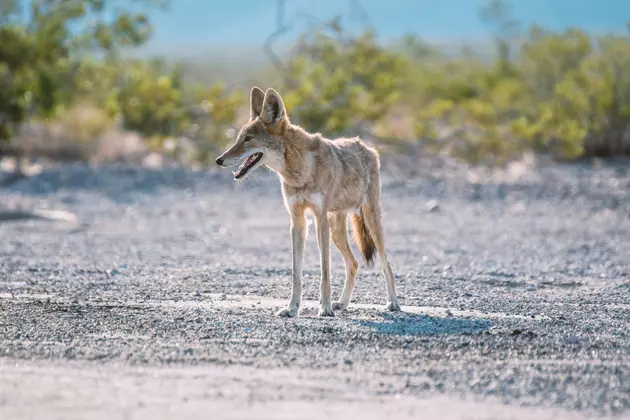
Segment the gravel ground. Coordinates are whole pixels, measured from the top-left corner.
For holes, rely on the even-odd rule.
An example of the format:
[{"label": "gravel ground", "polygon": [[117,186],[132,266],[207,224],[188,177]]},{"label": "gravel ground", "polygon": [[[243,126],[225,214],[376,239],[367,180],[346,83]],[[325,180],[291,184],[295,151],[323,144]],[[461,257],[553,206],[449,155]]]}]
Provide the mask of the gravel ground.
[{"label": "gravel ground", "polygon": [[[310,418],[358,413],[367,419],[395,415],[401,418],[498,418],[579,418],[603,416],[630,417],[630,194],[628,164],[530,167],[516,179],[495,180],[455,165],[426,167],[411,179],[384,168],[382,192],[387,246],[405,313],[384,313],[385,287],[378,267],[361,267],[350,309],[331,319],[318,319],[313,301],[298,319],[278,319],[272,314],[290,298],[290,251],[289,224],[276,177],[262,169],[240,184],[226,172],[192,172],[179,169],[153,170],[120,166],[90,168],[79,164],[51,170],[2,190],[0,207],[62,209],[76,213],[77,221],[26,220],[0,223],[0,417],[9,418],[139,418],[167,418],[173,411],[187,418],[205,418],[210,411],[222,418],[296,418]],[[317,301],[319,272],[316,241],[312,225],[305,258],[305,300]],[[333,249],[333,295],[341,292],[344,272],[340,253]]]}]

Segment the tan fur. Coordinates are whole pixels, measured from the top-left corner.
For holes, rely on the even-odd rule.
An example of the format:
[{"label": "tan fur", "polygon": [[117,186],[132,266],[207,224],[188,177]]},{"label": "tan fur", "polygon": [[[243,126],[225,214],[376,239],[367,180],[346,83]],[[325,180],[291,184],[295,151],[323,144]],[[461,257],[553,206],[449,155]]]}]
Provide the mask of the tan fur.
[{"label": "tan fur", "polygon": [[[305,216],[307,210],[312,212],[315,217],[321,269],[320,296],[320,316],[334,316],[333,309],[346,309],[352,294],[358,268],[358,264],[349,245],[346,223],[348,213],[352,213],[355,238],[368,264],[373,260],[374,252],[378,253],[382,264],[387,294],[387,309],[400,310],[396,295],[394,277],[386,255],[380,205],[380,165],[378,152],[357,138],[326,139],[319,133],[309,133],[302,128],[290,122],[282,98],[275,90],[269,89],[265,92],[254,86],[250,96],[250,119],[241,129],[233,146],[216,159],[220,166],[236,165],[258,152],[262,153],[262,158],[240,178],[245,178],[260,166],[265,166],[279,175],[285,205],[291,217],[291,233],[293,264],[293,283],[292,296],[288,307],[278,312],[279,316],[295,316],[299,314],[302,290],[302,265],[307,226]],[[330,235],[343,257],[346,268],[346,279],[341,298],[333,305],[331,301],[330,268]]]},{"label": "tan fur", "polygon": [[359,214],[353,214],[352,216],[354,236],[362,254],[364,257],[368,265],[372,264],[374,255],[376,248],[375,244],[367,227],[363,220],[363,215],[361,210],[359,210]]}]

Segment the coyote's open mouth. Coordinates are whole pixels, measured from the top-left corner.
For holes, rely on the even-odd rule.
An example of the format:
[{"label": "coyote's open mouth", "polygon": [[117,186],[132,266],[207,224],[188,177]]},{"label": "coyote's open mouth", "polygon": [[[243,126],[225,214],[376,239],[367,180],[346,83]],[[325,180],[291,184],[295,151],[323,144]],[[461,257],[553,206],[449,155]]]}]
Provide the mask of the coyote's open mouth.
[{"label": "coyote's open mouth", "polygon": [[248,157],[239,167],[237,171],[233,171],[234,179],[239,179],[246,175],[248,171],[256,165],[263,157],[263,153],[257,152]]}]

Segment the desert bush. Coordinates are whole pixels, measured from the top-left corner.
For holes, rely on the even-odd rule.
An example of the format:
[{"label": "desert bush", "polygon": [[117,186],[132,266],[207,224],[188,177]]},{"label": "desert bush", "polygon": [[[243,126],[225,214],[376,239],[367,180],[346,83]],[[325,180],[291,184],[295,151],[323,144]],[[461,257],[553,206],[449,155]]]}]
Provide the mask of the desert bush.
[{"label": "desert bush", "polygon": [[246,109],[245,96],[242,90],[231,89],[220,83],[216,83],[209,88],[201,85],[196,86],[189,94],[193,104],[199,104],[191,108],[187,108],[186,119],[186,136],[195,140],[198,145],[194,158],[201,163],[207,163],[215,159],[218,152],[235,138],[240,111]]},{"label": "desert bush", "polygon": [[[444,72],[430,83],[442,88],[432,92],[434,97],[419,106],[416,134],[432,139],[432,144],[441,150],[448,149],[476,163],[490,157],[499,162],[515,157],[527,150],[546,151],[564,159],[572,159],[588,155],[630,154],[630,146],[625,139],[629,122],[630,78],[626,70],[630,64],[630,38],[623,36],[594,37],[576,28],[554,33],[534,25],[512,59],[509,73],[495,62],[480,66],[469,66],[452,61],[448,64],[452,71]],[[454,136],[447,136],[438,129],[445,126],[458,127]],[[466,66],[466,70],[453,70],[460,66]]]},{"label": "desert bush", "polygon": [[[500,164],[534,149],[565,159],[630,153],[630,37],[622,34],[593,36],[578,28],[555,32],[535,25],[523,32],[503,0],[491,0],[480,15],[493,29],[494,54],[490,58],[464,46],[459,54],[450,54],[410,34],[392,46],[381,45],[371,30],[354,37],[345,33],[340,18],[306,30],[287,57],[271,57],[281,77],[273,86],[281,91],[293,121],[330,136],[359,134],[358,126],[370,125],[376,141],[403,144],[419,138],[433,149],[477,163]],[[243,111],[247,112],[246,94],[252,86],[229,87],[220,83],[208,84],[214,78],[204,74],[205,84],[191,84],[185,66],[169,64],[163,59],[122,59],[120,47],[142,45],[152,32],[145,13],[122,9],[105,21],[102,17],[107,0],[5,1],[0,9],[0,143],[6,142],[23,122],[55,119],[73,142],[85,143],[89,137],[101,138],[114,121],[119,132],[133,132],[145,139],[149,147],[162,153],[172,150],[178,139],[187,138],[194,147],[194,161],[206,162],[232,139]],[[19,4],[27,4],[32,12],[27,22],[16,17]],[[92,110],[92,121],[75,115],[80,109]],[[267,70],[257,66],[256,73],[267,75]],[[145,6],[157,0],[144,0]]]},{"label": "desert bush", "polygon": [[135,132],[143,136],[154,148],[161,149],[165,139],[182,135],[193,136],[205,146],[210,148],[215,144],[224,146],[226,130],[232,126],[239,108],[245,107],[242,92],[229,89],[220,83],[216,83],[210,86],[186,84],[183,80],[183,72],[181,66],[167,62],[161,59],[119,59],[112,62],[83,62],[77,73],[77,88],[76,96],[95,105],[99,104],[110,116],[118,121],[121,129]]},{"label": "desert bush", "polygon": [[[220,84],[208,87],[184,85],[181,66],[168,65],[161,59],[123,59],[119,53],[121,48],[141,45],[150,37],[152,28],[144,12],[131,10],[138,4],[151,5],[164,2],[148,0],[131,4],[105,19],[103,11],[111,2],[100,0],[78,0],[56,2],[34,0],[24,3],[6,3],[0,10],[0,123],[0,144],[13,138],[24,141],[24,136],[14,136],[25,121],[39,121],[54,133],[64,154],[83,157],[92,147],[85,146],[89,141],[95,142],[116,121],[119,130],[134,132],[144,137],[152,148],[162,149],[165,138],[194,133],[208,149],[214,144],[223,145],[238,108],[243,106],[242,95],[229,91]],[[14,142],[8,150],[25,152],[44,149]],[[28,6],[30,13],[26,22],[19,6]],[[70,154],[68,143],[78,143]],[[205,112],[192,112],[194,107]]]},{"label": "desert bush", "polygon": [[399,98],[403,87],[401,76],[406,62],[401,55],[381,47],[375,41],[374,32],[368,31],[356,38],[344,37],[337,22],[333,21],[319,30],[305,33],[297,42],[296,52],[289,61],[284,76],[284,96],[286,104],[291,110],[291,118],[310,130],[323,132],[330,135],[343,133],[360,122],[375,122],[381,119]]},{"label": "desert bush", "polygon": [[[35,0],[23,2],[5,0],[0,12],[0,143],[11,139],[17,128],[28,118],[47,118],[53,116],[60,106],[71,104],[75,98],[75,71],[84,54],[99,52],[112,57],[119,47],[142,45],[151,35],[151,27],[144,13],[117,9],[111,13],[103,13],[109,2],[102,0],[89,0],[57,1]],[[22,7],[28,8],[28,14],[22,13]],[[155,3],[151,0],[146,0],[145,3]]]},{"label": "desert bush", "polygon": [[79,103],[68,109],[60,113],[59,117],[49,125],[57,128],[61,133],[61,135],[71,141],[79,143],[88,144],[107,131],[113,128],[115,122],[103,109],[89,104],[83,104]]},{"label": "desert bush", "polygon": [[108,99],[108,109],[112,114],[120,116],[123,128],[137,132],[150,139],[157,139],[168,136],[182,123],[183,115],[182,105],[183,101],[183,95],[181,83],[181,75],[177,69],[166,69],[161,62],[153,62],[149,64],[142,62],[133,62],[120,66],[119,82],[112,85],[111,95]]}]

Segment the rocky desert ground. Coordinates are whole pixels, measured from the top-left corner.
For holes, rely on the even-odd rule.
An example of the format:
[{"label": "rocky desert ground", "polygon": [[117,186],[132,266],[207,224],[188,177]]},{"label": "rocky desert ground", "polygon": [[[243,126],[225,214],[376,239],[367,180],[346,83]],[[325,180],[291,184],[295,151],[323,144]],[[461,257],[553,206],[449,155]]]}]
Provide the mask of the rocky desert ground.
[{"label": "rocky desert ground", "polygon": [[[5,217],[0,230],[0,419],[157,419],[161,418],[294,419],[358,414],[362,418],[517,419],[630,418],[630,165],[613,163],[532,166],[497,179],[460,165],[420,165],[419,161],[413,177],[384,167],[382,193],[387,245],[404,311],[398,314],[383,311],[385,289],[379,266],[361,267],[350,309],[329,320],[316,317],[319,274],[318,254],[313,225],[308,236],[305,264],[305,309],[298,319],[279,319],[273,313],[287,302],[291,287],[289,223],[275,175],[260,169],[243,182],[235,182],[228,170],[198,172],[177,168],[151,169],[118,165],[91,167],[80,164],[51,168],[1,189],[0,204],[7,215],[37,209],[71,212],[65,219]],[[339,295],[345,274],[340,254],[333,247],[333,294]]]}]

